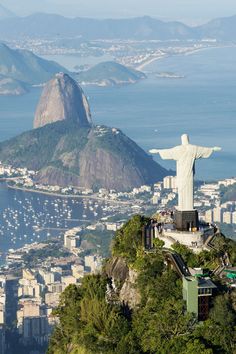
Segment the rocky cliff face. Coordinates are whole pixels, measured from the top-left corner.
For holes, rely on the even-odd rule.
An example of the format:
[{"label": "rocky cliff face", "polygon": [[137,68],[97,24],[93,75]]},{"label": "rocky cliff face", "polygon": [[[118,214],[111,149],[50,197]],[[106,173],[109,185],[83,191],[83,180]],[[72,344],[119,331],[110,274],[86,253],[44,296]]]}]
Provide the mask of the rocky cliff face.
[{"label": "rocky cliff face", "polygon": [[[145,184],[149,184],[161,179],[168,173],[131,140],[127,137],[119,130],[106,127],[92,127],[87,134],[83,146],[69,150],[67,149],[68,138],[62,137],[55,148],[55,152],[52,161],[40,170],[37,179],[40,183],[64,186],[68,185],[79,186],[85,188],[89,188],[96,189],[100,188],[113,189],[120,191],[125,191]],[[73,144],[75,138],[72,134],[70,138],[71,143],[75,146],[76,142]],[[79,140],[79,129],[76,136]]]},{"label": "rocky cliff face", "polygon": [[115,257],[110,259],[106,266],[105,272],[107,276],[111,279],[110,294],[111,297],[118,297],[119,301],[123,304],[128,305],[129,308],[132,309],[139,305],[141,300],[141,296],[135,284],[138,276],[138,273],[127,266],[126,262],[123,258]]},{"label": "rocky cliff face", "polygon": [[89,127],[91,124],[91,116],[88,102],[81,88],[77,84],[69,75],[62,73],[58,73],[52,80],[48,82],[44,89],[40,100],[36,110],[34,122],[34,128],[38,128],[57,121],[66,120],[76,122],[79,127]]}]

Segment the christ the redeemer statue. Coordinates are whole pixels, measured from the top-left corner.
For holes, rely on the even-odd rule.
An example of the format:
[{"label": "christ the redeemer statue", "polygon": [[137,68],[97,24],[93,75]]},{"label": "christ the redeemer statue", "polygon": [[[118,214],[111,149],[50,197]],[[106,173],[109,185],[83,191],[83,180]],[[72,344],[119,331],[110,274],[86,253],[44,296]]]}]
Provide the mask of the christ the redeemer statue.
[{"label": "christ the redeemer statue", "polygon": [[214,147],[210,148],[193,145],[189,143],[189,138],[187,134],[181,135],[182,145],[177,146],[169,149],[164,149],[160,150],[154,149],[150,150],[150,153],[155,154],[159,153],[162,159],[171,159],[177,161],[177,166],[176,170],[177,174],[178,201],[178,211],[189,211],[194,210],[194,202],[193,198],[194,192],[194,187],[193,182],[195,171],[195,160],[202,158],[209,158],[214,151],[219,151],[222,149],[219,147]]}]

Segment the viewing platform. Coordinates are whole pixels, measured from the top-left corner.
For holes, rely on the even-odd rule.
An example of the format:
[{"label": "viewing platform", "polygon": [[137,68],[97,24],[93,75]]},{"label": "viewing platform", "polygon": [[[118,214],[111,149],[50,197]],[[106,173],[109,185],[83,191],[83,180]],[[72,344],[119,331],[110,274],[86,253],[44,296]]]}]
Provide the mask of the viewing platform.
[{"label": "viewing platform", "polygon": [[169,223],[162,222],[158,222],[153,220],[144,228],[143,239],[143,244],[146,249],[152,249],[154,246],[154,240],[158,239],[162,240],[165,244],[165,248],[171,249],[171,246],[177,242],[182,244],[190,248],[194,253],[198,253],[204,250],[210,250],[210,246],[209,244],[217,232],[217,228],[215,226],[200,222],[198,229],[194,229],[187,231],[181,231],[177,230],[174,223],[168,222]]}]

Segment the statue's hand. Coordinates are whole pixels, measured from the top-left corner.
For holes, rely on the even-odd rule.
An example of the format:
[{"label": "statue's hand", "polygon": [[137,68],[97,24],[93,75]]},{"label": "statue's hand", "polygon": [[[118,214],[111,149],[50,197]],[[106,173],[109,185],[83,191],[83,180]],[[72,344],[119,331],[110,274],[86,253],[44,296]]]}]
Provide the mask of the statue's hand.
[{"label": "statue's hand", "polygon": [[223,149],[220,147],[215,147],[214,146],[213,151],[221,151]]},{"label": "statue's hand", "polygon": [[159,150],[157,149],[153,149],[149,150],[149,153],[154,154],[158,154],[159,152]]}]

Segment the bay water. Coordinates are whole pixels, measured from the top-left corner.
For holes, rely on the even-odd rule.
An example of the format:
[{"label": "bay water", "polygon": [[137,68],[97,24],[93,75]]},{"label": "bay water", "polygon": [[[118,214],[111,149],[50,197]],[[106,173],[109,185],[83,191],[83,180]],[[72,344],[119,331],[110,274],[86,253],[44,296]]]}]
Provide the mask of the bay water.
[{"label": "bay water", "polygon": [[[214,154],[210,159],[197,162],[197,178],[203,180],[212,180],[236,176],[236,47],[201,50],[190,55],[175,56],[156,61],[145,68],[148,78],[134,85],[118,87],[84,87],[85,92],[89,99],[94,123],[106,125],[119,128],[142,147],[146,151],[152,148],[166,148],[180,144],[180,135],[187,132],[190,136],[191,143],[207,146],[222,146],[222,151]],[[0,249],[6,250],[39,239],[45,239],[49,231],[44,230],[39,234],[34,232],[33,223],[38,223],[47,227],[68,227],[68,221],[62,211],[65,201],[56,199],[9,190],[1,183],[0,190],[0,243]],[[34,88],[29,94],[19,97],[6,97],[0,96],[0,141],[6,140],[32,128],[35,109],[42,90],[41,88]],[[70,69],[76,64],[76,59],[69,56],[54,56],[53,59]],[[67,212],[71,210],[79,221],[83,212],[83,203],[70,203],[66,208]],[[156,73],[175,73],[183,78],[160,78]],[[176,168],[172,161],[163,161],[158,157],[154,158],[166,168]],[[86,63],[86,58],[78,60],[78,64]],[[26,209],[30,207],[31,216],[27,217]],[[36,214],[41,215],[39,219],[35,218]],[[10,226],[7,222],[7,217],[10,221]],[[60,217],[64,220],[59,222]],[[93,219],[93,215],[88,216]]]}]

